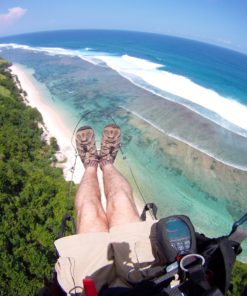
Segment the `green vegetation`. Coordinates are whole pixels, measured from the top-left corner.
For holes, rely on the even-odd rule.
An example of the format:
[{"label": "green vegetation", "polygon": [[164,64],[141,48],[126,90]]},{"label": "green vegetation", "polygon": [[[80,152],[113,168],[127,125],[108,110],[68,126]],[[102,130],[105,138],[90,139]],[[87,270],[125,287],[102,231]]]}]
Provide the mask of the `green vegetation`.
[{"label": "green vegetation", "polygon": [[0,80],[6,80],[6,76],[2,74],[0,74]]},{"label": "green vegetation", "polygon": [[231,293],[228,294],[231,296],[238,296],[242,295],[245,286],[246,288],[247,284],[247,265],[237,261],[235,264],[233,272],[232,282],[233,288],[231,292]]},{"label": "green vegetation", "polygon": [[1,214],[0,219],[0,295],[36,295],[43,286],[43,278],[49,276],[56,260],[55,252],[53,243],[59,231],[62,215],[72,209],[72,201],[68,202],[67,194],[68,184],[64,180],[60,169],[51,167],[51,163],[54,158],[54,152],[58,147],[55,139],[52,140],[50,146],[40,140],[42,132],[38,127],[37,123],[43,121],[39,112],[23,103],[21,95],[22,91],[16,87],[8,70],[9,63],[0,59],[0,210]]},{"label": "green vegetation", "polygon": [[5,97],[10,97],[11,95],[10,91],[1,85],[0,86],[0,94]]}]

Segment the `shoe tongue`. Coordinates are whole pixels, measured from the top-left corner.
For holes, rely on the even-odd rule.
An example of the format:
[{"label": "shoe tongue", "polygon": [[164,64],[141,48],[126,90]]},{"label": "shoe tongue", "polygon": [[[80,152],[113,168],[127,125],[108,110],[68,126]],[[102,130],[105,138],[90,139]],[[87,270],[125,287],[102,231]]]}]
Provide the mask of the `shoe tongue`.
[{"label": "shoe tongue", "polygon": [[81,135],[81,139],[83,142],[87,141],[87,137],[86,133],[82,133]]}]

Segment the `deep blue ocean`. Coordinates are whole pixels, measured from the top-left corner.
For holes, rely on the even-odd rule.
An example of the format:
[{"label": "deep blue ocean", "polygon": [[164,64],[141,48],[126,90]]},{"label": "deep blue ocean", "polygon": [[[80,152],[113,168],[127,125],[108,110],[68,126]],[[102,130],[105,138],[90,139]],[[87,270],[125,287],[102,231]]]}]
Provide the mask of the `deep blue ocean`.
[{"label": "deep blue ocean", "polygon": [[[139,85],[190,107],[224,126],[247,136],[247,109],[242,107],[247,105],[247,55],[204,43],[168,36],[154,34],[119,31],[87,30],[70,30],[66,31],[42,32],[1,38],[0,43],[3,49],[4,44],[25,45],[43,50],[48,48],[50,53],[59,54],[77,55],[86,58],[92,62],[97,60],[103,62],[133,82]],[[170,73],[175,75],[166,78],[157,76],[155,83],[147,76],[153,72],[157,74]],[[213,90],[216,96],[212,97],[205,90]],[[178,92],[179,84],[182,89]],[[151,64],[144,64],[147,60]],[[181,77],[190,80],[185,81]],[[171,79],[174,85],[171,87]],[[244,105],[233,104],[235,102]],[[203,88],[197,89],[198,85]],[[129,58],[138,58],[136,60]]]},{"label": "deep blue ocean", "polygon": [[69,30],[67,31],[61,31],[34,33],[22,35],[0,38],[0,43],[13,43],[27,45],[37,47],[52,47],[76,50],[83,50],[88,49],[92,52],[102,52],[118,56],[127,55],[147,60],[162,65],[160,68],[178,75],[182,75],[203,86],[214,90],[223,95],[234,99],[244,104],[247,104],[247,55],[216,46],[191,40],[149,33],[142,33],[119,31],[83,30]]},{"label": "deep blue ocean", "polygon": [[[99,134],[104,118],[100,115],[110,112],[118,121],[122,129],[123,148],[126,152],[138,180],[139,186],[146,195],[148,201],[155,201],[163,215],[179,213],[188,215],[199,230],[213,236],[224,234],[229,230],[232,222],[247,210],[246,204],[247,162],[247,55],[204,43],[162,35],[121,31],[85,30],[71,30],[65,31],[43,32],[0,38],[0,55],[31,70],[35,79],[46,86],[54,103],[64,109],[72,130],[82,112],[93,111],[84,123],[93,125]],[[217,164],[217,161],[231,166],[228,168]],[[204,155],[213,157],[209,161]],[[247,251],[243,260],[247,261]],[[234,168],[242,169],[235,172]]]}]

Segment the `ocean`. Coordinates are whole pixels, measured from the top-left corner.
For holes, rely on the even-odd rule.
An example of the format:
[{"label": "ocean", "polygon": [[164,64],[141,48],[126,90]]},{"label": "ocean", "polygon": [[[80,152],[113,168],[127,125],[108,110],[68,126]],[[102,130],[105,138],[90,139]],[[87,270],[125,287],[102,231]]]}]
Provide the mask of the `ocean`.
[{"label": "ocean", "polygon": [[[123,174],[129,179],[138,195],[149,202],[155,202],[159,208],[159,217],[174,214],[184,214],[190,217],[197,230],[211,236],[220,236],[229,232],[233,222],[247,211],[246,195],[247,169],[247,55],[211,45],[190,40],[155,34],[119,31],[91,30],[73,30],[69,31],[43,32],[0,38],[0,56],[20,65],[44,86],[44,98],[61,114],[72,133],[80,118],[82,124],[91,124],[94,128],[98,139],[105,124],[114,119],[122,128],[122,151],[127,158],[127,162],[119,157],[118,164]],[[134,173],[135,181],[129,170],[129,165]],[[247,262],[246,251],[242,258]]]}]

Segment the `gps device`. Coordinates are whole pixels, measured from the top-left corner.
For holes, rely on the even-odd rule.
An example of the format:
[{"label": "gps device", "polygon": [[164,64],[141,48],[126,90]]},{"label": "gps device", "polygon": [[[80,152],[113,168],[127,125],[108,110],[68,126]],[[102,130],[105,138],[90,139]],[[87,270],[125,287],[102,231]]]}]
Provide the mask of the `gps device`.
[{"label": "gps device", "polygon": [[181,215],[175,215],[177,216],[172,216],[160,219],[156,225],[156,234],[158,245],[158,251],[161,256],[167,263],[171,263],[175,261],[177,256],[184,255],[191,253],[196,253],[196,244],[195,231],[193,226],[190,220],[187,216]]}]

